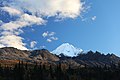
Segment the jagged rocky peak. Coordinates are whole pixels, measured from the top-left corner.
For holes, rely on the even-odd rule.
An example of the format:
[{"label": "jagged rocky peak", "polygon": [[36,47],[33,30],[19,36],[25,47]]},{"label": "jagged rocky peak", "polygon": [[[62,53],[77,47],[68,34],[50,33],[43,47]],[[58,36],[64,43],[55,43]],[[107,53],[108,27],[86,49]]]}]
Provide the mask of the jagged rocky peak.
[{"label": "jagged rocky peak", "polygon": [[52,53],[58,55],[62,54],[66,56],[70,56],[71,57],[76,56],[82,52],[83,50],[79,48],[77,48],[72,45],[68,43],[64,43],[58,47],[54,50],[53,49]]}]

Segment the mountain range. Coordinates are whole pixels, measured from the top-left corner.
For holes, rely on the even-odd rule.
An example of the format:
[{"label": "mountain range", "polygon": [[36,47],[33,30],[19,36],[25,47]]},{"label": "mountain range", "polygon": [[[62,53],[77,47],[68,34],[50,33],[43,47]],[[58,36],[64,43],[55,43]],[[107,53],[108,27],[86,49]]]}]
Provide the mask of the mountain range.
[{"label": "mountain range", "polygon": [[48,64],[48,65],[50,64],[55,65],[59,63],[60,63],[66,66],[70,66],[74,68],[76,67],[80,67],[91,66],[89,67],[99,66],[101,67],[106,66],[110,67],[112,64],[117,65],[118,65],[119,61],[120,61],[120,57],[119,57],[114,54],[110,54],[104,55],[106,54],[101,54],[100,52],[96,51],[97,52],[89,51],[85,53],[84,53],[82,49],[74,47],[74,46],[68,43],[65,43],[61,45],[57,48],[51,52],[49,52],[49,51],[45,49],[37,50],[33,50],[29,51],[25,50],[20,50],[12,47],[8,47],[0,48],[0,64],[7,65],[12,65],[18,63],[20,61],[21,61],[33,64],[37,63],[40,64]]}]

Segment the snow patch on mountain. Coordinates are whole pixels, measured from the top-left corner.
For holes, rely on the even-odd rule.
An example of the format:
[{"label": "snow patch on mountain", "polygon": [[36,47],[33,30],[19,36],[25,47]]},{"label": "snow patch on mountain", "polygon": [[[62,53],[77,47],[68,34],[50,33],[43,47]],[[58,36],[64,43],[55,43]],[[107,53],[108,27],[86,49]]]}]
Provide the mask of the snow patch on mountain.
[{"label": "snow patch on mountain", "polygon": [[83,50],[79,48],[77,48],[72,45],[68,43],[64,43],[58,47],[54,50],[53,49],[52,53],[58,55],[62,54],[66,56],[70,56],[71,57],[76,56],[82,52],[83,52]]}]

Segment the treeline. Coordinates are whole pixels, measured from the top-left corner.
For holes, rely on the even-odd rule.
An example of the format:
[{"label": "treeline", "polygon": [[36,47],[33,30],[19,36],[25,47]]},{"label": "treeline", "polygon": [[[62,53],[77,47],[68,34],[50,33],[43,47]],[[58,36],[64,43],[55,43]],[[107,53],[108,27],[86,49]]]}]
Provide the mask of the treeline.
[{"label": "treeline", "polygon": [[59,64],[56,66],[39,65],[35,64],[37,65],[29,65],[26,63],[25,65],[23,62],[19,62],[19,64],[18,64],[13,67],[4,67],[0,66],[0,80],[120,80],[120,66],[111,65],[111,67],[107,67],[106,65],[103,67],[89,67],[79,68],[81,67],[74,69],[69,66],[67,69],[65,68],[60,64]]}]

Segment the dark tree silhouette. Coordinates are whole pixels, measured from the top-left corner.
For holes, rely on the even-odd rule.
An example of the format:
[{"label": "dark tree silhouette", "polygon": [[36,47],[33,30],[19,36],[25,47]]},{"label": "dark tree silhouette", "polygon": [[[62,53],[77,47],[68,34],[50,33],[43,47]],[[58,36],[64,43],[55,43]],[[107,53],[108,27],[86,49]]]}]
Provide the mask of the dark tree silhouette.
[{"label": "dark tree silhouette", "polygon": [[81,67],[76,68],[72,68],[70,65],[68,68],[63,67],[63,66],[60,62],[59,64],[55,66],[51,65],[50,66],[46,65],[38,64],[34,65],[30,65],[26,63],[20,62],[13,67],[12,67],[7,66],[3,67],[0,65],[0,80],[120,80],[120,64],[118,64],[118,66],[112,64],[112,62],[110,67],[109,68],[106,64],[104,67],[85,67],[81,68]]}]

